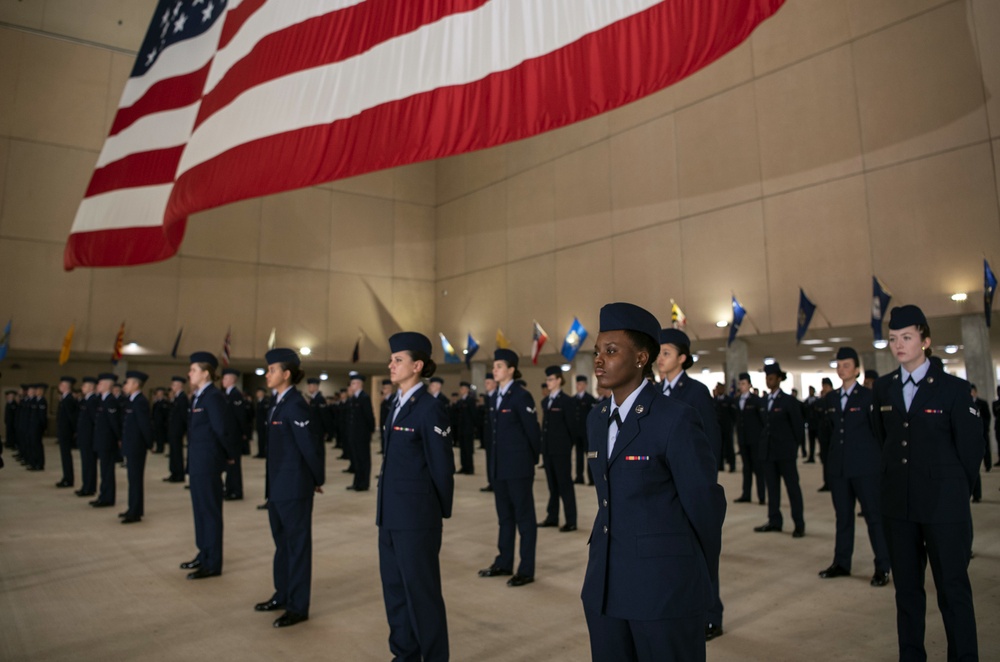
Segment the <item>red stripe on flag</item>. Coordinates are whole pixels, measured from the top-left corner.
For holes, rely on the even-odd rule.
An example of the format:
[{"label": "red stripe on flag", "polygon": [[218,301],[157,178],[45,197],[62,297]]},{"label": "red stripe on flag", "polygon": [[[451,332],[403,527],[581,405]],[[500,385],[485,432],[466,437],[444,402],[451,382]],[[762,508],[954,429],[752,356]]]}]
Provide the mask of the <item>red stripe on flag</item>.
[{"label": "red stripe on flag", "polygon": [[239,6],[231,10],[226,16],[222,31],[218,48],[221,49],[225,47],[238,32],[244,23],[262,6],[268,1],[266,0],[245,0]]},{"label": "red stripe on flag", "polygon": [[191,73],[162,80],[150,87],[144,95],[131,106],[119,109],[115,117],[109,136],[114,136],[149,114],[185,107],[197,102],[201,96],[210,65],[210,63]]},{"label": "red stripe on flag", "polygon": [[[205,97],[199,109],[195,128],[250,87],[300,71],[342,61],[371,49],[379,44],[408,33],[448,16],[474,10],[489,0],[458,0],[429,4],[410,2],[400,5],[399,0],[369,0],[360,4],[305,21],[264,37],[245,57],[235,64]],[[281,53],[284,57],[276,58],[274,53]],[[228,16],[225,30],[229,28]],[[236,11],[243,10],[243,4]]]},{"label": "red stripe on flag", "polygon": [[169,234],[177,243],[171,243],[162,226],[131,228],[74,233],[70,235],[64,252],[64,268],[68,270],[83,265],[90,267],[113,267],[139,265],[168,259],[175,254],[183,235],[186,222],[180,221],[172,225]]},{"label": "red stripe on flag", "polygon": [[[304,187],[387,168],[477,150],[520,139],[583,120],[644,97],[703,68],[743,41],[757,24],[776,10],[783,0],[755,3],[762,9],[757,21],[737,16],[731,24],[718,24],[723,17],[698,7],[701,0],[665,2],[588,35],[559,50],[466,85],[441,88],[372,108],[348,119],[271,136],[240,145],[188,170],[178,178],[165,214],[168,226],[192,213],[242,199]],[[690,41],[660,37],[691,32],[692,26],[699,28]],[[588,74],[589,84],[580,85],[571,72]],[[641,53],[633,52],[641,44]]]},{"label": "red stripe on flag", "polygon": [[169,183],[173,181],[184,147],[179,146],[170,148],[143,152],[128,156],[95,170],[84,198],[119,189]]}]

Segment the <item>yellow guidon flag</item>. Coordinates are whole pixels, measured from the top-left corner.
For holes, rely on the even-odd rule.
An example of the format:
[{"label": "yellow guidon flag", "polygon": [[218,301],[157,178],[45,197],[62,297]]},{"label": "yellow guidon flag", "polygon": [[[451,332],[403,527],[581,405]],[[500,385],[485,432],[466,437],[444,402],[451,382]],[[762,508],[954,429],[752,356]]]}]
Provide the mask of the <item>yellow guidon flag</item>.
[{"label": "yellow guidon flag", "polygon": [[496,335],[496,344],[498,349],[511,349],[511,344],[500,328],[498,328]]},{"label": "yellow guidon flag", "polygon": [[65,336],[62,345],[59,357],[59,365],[63,365],[68,362],[70,355],[72,342],[75,331],[75,322],[70,327]]},{"label": "yellow guidon flag", "polygon": [[672,327],[675,329],[682,329],[686,327],[687,318],[677,303],[671,298],[671,315]]}]

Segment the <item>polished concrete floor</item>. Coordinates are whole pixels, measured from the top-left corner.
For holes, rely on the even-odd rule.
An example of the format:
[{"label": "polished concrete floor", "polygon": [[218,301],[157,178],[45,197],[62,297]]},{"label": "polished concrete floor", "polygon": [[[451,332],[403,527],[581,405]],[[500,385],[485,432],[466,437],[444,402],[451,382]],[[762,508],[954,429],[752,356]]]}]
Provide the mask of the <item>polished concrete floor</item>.
[{"label": "polished concrete floor", "polygon": [[[314,517],[314,564],[310,621],[281,631],[270,626],[274,616],[253,612],[253,603],[270,598],[273,545],[265,513],[256,509],[263,492],[263,460],[244,459],[247,500],[225,504],[225,563],[222,577],[188,582],[177,564],[195,556],[189,494],[181,485],[162,482],[168,460],[159,454],[148,457],[146,475],[146,518],[140,523],[122,527],[115,514],[125,508],[126,474],[118,468],[118,507],[96,510],[68,490],[53,487],[60,476],[57,448],[47,439],[48,470],[26,473],[5,453],[7,467],[0,471],[0,661],[24,660],[390,660],[377,561],[374,492],[346,492],[345,464],[329,452],[326,494],[317,496]],[[752,527],[765,521],[764,506],[731,503],[739,488],[740,474],[720,474],[730,502],[725,525],[721,575],[726,635],[708,644],[708,660],[893,660],[896,656],[893,589],[868,586],[873,569],[864,526],[859,519],[853,577],[820,581],[816,573],[832,561],[834,517],[828,494],[818,494],[820,465],[800,465],[807,517],[807,537],[794,540],[789,533],[754,534]],[[536,583],[511,589],[500,579],[479,579],[475,571],[490,564],[495,554],[496,518],[491,494],[481,492],[484,455],[477,451],[478,476],[457,475],[454,515],[445,525],[441,560],[453,660],[589,660],[589,645],[579,594],[586,561],[586,544],[597,503],[591,487],[577,486],[581,528],[575,533],[539,530]],[[984,501],[974,505],[976,558],[971,563],[982,659],[1000,660],[1000,475],[984,474]],[[929,572],[927,645],[930,659],[945,659],[944,635]],[[535,481],[536,510],[543,515],[547,491],[541,470]]]}]

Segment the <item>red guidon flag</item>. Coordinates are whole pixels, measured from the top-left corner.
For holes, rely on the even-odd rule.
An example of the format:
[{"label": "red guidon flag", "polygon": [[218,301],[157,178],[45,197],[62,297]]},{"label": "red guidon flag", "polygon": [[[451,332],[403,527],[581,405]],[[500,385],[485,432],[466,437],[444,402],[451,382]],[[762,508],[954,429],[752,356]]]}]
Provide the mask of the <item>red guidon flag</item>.
[{"label": "red guidon flag", "polygon": [[313,185],[391,167],[477,150],[539,134],[611,110],[659,90],[695,72],[731,50],[785,2],[779,0],[160,0],[119,103],[119,108],[71,230],[64,256],[64,267],[133,265],[167,259],[179,249],[189,214],[239,200]]}]

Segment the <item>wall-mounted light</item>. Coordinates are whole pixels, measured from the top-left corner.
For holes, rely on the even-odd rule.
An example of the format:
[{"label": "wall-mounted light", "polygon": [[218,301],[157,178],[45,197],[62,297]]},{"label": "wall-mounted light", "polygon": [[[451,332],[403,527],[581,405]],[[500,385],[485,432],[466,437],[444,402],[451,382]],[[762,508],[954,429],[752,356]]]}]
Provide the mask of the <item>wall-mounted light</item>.
[{"label": "wall-mounted light", "polygon": [[728,326],[729,322],[726,320],[720,320],[716,322],[716,326],[719,328],[724,328]]},{"label": "wall-mounted light", "polygon": [[319,378],[320,380],[325,381],[329,379],[329,374],[325,372],[321,372],[323,373],[320,373]]},{"label": "wall-mounted light", "polygon": [[257,368],[254,373],[258,376],[264,376],[266,372],[264,368]]},{"label": "wall-mounted light", "polygon": [[836,369],[837,367],[837,361],[834,360],[829,363],[830,368]]},{"label": "wall-mounted light", "polygon": [[873,347],[876,349],[885,349],[888,345],[888,340],[883,339],[873,341]]},{"label": "wall-mounted light", "polygon": [[765,357],[763,361],[764,365],[772,365],[776,362],[774,358],[772,357]]},{"label": "wall-mounted light", "polygon": [[567,363],[565,363],[560,366],[562,372],[569,372],[571,369],[571,365]]},{"label": "wall-mounted light", "polygon": [[967,293],[963,292],[958,292],[951,295],[951,300],[955,302],[964,302],[968,299]]},{"label": "wall-mounted light", "polygon": [[310,355],[312,351],[310,347],[301,347],[300,350],[300,354],[304,356],[306,356]]},{"label": "wall-mounted light", "polygon": [[944,348],[944,352],[947,354],[956,354],[960,348],[956,345],[948,345]]}]

